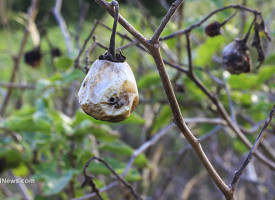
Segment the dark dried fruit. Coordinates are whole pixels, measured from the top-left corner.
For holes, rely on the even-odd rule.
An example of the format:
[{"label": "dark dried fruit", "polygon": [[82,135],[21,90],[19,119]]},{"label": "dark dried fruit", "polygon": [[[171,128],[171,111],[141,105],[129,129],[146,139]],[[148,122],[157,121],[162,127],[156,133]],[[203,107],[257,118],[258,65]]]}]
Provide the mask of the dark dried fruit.
[{"label": "dark dried fruit", "polygon": [[221,34],[221,24],[218,22],[216,21],[210,24],[205,27],[205,32],[209,37],[213,37]]},{"label": "dark dried fruit", "polygon": [[247,73],[251,71],[252,66],[250,57],[249,50],[246,44],[243,40],[237,40],[233,42],[232,42],[225,47],[222,52],[222,56],[223,64],[224,68],[232,74],[234,74]]},{"label": "dark dried fruit", "polygon": [[41,53],[40,49],[36,49],[38,48],[34,49],[25,53],[24,55],[24,59],[25,63],[33,67],[38,67],[40,65],[42,57],[42,53]]},{"label": "dark dried fruit", "polygon": [[51,50],[51,54],[53,58],[56,57],[58,57],[62,55],[62,54],[59,48],[54,48]]}]

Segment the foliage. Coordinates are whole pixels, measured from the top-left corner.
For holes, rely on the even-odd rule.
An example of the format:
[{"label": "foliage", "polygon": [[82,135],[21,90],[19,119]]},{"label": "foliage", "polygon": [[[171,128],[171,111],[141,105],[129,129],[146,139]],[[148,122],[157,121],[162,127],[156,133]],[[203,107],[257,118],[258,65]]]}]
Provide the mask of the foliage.
[{"label": "foliage", "polygon": [[[31,84],[35,89],[14,89],[5,115],[0,121],[0,178],[10,172],[19,177],[35,179],[39,184],[32,194],[37,199],[68,199],[74,197],[80,197],[91,191],[87,188],[80,190],[83,166],[91,156],[100,156],[113,167],[118,174],[122,174],[131,156],[144,142],[149,140],[159,131],[173,121],[171,112],[164,93],[159,75],[152,58],[145,52],[134,46],[123,51],[135,75],[140,95],[140,103],[133,114],[125,121],[115,124],[96,120],[85,114],[79,107],[76,95],[85,74],[74,66],[74,61],[79,51],[75,45],[72,57],[66,56],[66,46],[59,28],[54,25],[55,21],[51,19],[45,23],[48,37],[52,44],[61,50],[63,56],[53,58],[47,40],[43,38],[40,47],[44,57],[39,68],[32,68],[21,60],[17,82]],[[226,93],[207,72],[228,84],[239,124],[244,128],[249,129],[258,122],[265,119],[274,102],[275,84],[275,55],[271,53],[275,47],[271,45],[263,67],[248,74],[232,75],[226,74],[220,64],[212,56],[220,56],[223,47],[234,39],[239,32],[240,23],[237,18],[224,26],[224,34],[214,38],[206,38],[202,26],[194,31],[192,43],[192,52],[194,56],[195,73],[204,84],[217,96],[229,112],[229,101]],[[185,139],[179,135],[177,129],[172,129],[161,141],[136,157],[132,168],[124,179],[136,185],[140,193],[145,192],[147,196],[155,196],[157,189],[163,187],[167,176],[180,177],[181,185],[187,184],[188,180],[203,170],[192,152],[177,166],[182,169],[172,174],[168,171],[176,164],[177,155],[187,146]],[[167,69],[177,95],[184,118],[212,118],[219,117],[213,105],[200,89],[186,76],[177,77],[179,72],[167,65]],[[238,167],[244,155],[248,150],[230,130],[225,129],[203,145],[215,164],[219,166],[225,179]],[[23,23],[11,29],[0,30],[0,44],[0,59],[0,82],[8,82],[12,72],[13,61],[9,54],[16,55],[23,36]],[[194,23],[214,9],[228,4],[227,1],[197,1],[184,4],[184,27]],[[150,36],[152,31],[143,15],[132,3],[123,2],[120,13],[138,30]],[[103,11],[95,2],[85,1],[91,5],[79,36],[81,46],[95,23],[91,19],[104,16],[102,20],[110,28],[113,20],[109,15],[103,15]],[[79,33],[76,29],[80,8],[72,6],[76,1],[64,1],[63,13],[72,36]],[[88,168],[89,173],[95,175],[97,187],[101,188],[112,181],[111,172],[100,163],[95,163]],[[141,1],[150,12],[156,25],[160,24],[161,18],[166,12],[164,8],[159,5],[158,1]],[[20,17],[20,12],[26,12],[29,1],[13,1],[9,19],[11,24],[16,23]],[[95,39],[107,47],[111,33],[99,25],[94,34]],[[203,136],[216,126],[212,124],[189,124],[196,135]],[[270,2],[260,3],[256,2],[248,2],[250,7],[259,7],[263,10],[264,18],[268,18],[271,12]],[[208,197],[218,196],[216,189],[211,187],[212,182],[208,179],[201,181]],[[45,2],[41,0],[41,12],[38,17],[37,24],[41,23],[44,13],[53,6],[54,1],[48,1],[44,7]],[[270,176],[274,178],[274,174],[264,165],[256,172],[264,181]],[[163,42],[174,56],[177,52],[177,38]],[[164,195],[164,199],[178,199],[182,190],[176,192],[169,187]],[[175,32],[178,28],[176,18],[169,23],[162,36]],[[90,56],[90,61],[97,59],[105,50],[97,46]],[[224,20],[231,14],[226,12],[213,17],[217,20]],[[183,47],[181,63],[185,65],[187,61],[187,53]],[[116,43],[122,46],[127,43],[126,39],[118,37]],[[170,55],[163,48],[162,52],[165,60],[171,61]],[[247,137],[253,142],[260,128]],[[32,40],[28,39],[25,51],[33,48]],[[0,87],[0,99],[4,98],[7,89]],[[203,194],[191,194],[189,199],[199,199]],[[252,198],[254,190],[247,189],[247,196]],[[265,138],[274,144],[274,134]],[[127,33],[120,25],[117,31],[123,34]],[[7,198],[0,188],[0,199]],[[249,26],[251,17],[247,17],[245,28]],[[85,55],[81,59],[81,66],[85,67]],[[178,186],[177,180],[172,179],[171,185]],[[224,167],[217,159],[226,160]],[[185,47],[186,43],[182,36],[181,46]],[[175,85],[182,85],[183,89],[177,89]],[[110,195],[105,195],[104,199],[112,199]],[[269,29],[274,31],[274,22]],[[253,58],[253,67],[258,62]],[[275,37],[275,31],[271,32],[271,36]],[[232,171],[226,171],[228,165]],[[229,3],[240,3],[233,0]],[[271,195],[263,194],[264,198]],[[153,9],[157,3],[157,9]]]}]

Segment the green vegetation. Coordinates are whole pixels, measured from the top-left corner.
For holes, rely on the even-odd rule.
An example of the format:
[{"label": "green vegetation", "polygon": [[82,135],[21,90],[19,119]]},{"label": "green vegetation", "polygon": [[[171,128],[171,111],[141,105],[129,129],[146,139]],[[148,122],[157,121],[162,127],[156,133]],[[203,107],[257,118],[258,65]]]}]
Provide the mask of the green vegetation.
[{"label": "green vegetation", "polygon": [[[62,56],[53,58],[49,44],[45,37],[41,40],[40,46],[43,57],[39,67],[34,68],[26,64],[23,57],[20,61],[16,82],[20,84],[28,84],[31,88],[14,88],[5,113],[0,120],[0,178],[9,177],[10,172],[16,176],[36,180],[36,185],[27,185],[30,194],[35,200],[52,199],[66,199],[81,197],[90,192],[89,186],[80,189],[83,179],[83,168],[88,159],[94,156],[99,156],[112,166],[118,174],[123,174],[132,153],[174,120],[155,64],[151,56],[136,46],[127,47],[123,52],[134,73],[139,90],[140,102],[132,115],[126,120],[115,124],[96,120],[84,113],[79,107],[77,93],[85,74],[73,65],[79,51],[74,35],[78,33],[80,48],[94,25],[94,19],[101,19],[108,27],[112,27],[113,19],[98,5],[92,1],[85,1],[90,6],[81,31],[76,30],[79,16],[79,4],[76,0],[64,1],[62,7],[62,14],[67,23],[73,45],[73,54],[67,57],[67,49],[61,32],[51,14],[49,20],[43,25],[47,31],[47,36],[53,46],[60,49]],[[223,70],[222,64],[217,62],[212,56],[221,57],[221,50],[235,38],[245,34],[253,18],[250,14],[246,15],[245,26],[241,28],[240,13],[223,28],[223,35],[212,38],[205,36],[203,29],[207,24],[216,20],[223,21],[234,12],[225,11],[214,16],[203,25],[192,32],[192,47],[194,72],[203,84],[216,95],[230,114],[230,109],[228,95],[223,87],[214,80],[213,76],[224,82],[229,88],[238,124],[245,130],[255,127],[257,123],[265,120],[275,101],[275,52],[274,42],[270,44],[262,34],[264,50],[268,52],[265,63],[257,71],[257,52],[251,48],[253,67],[252,73],[237,75],[231,75]],[[167,176],[173,177],[169,187],[163,194],[165,199],[179,199],[185,185],[194,176],[205,169],[191,150],[183,161],[177,164],[178,156],[187,145],[187,141],[180,135],[178,128],[173,128],[153,146],[137,156],[125,179],[137,188],[138,192],[152,198],[164,184]],[[23,30],[27,20],[22,13],[26,11],[31,1],[23,1],[13,0],[8,15],[9,22],[0,30],[0,107],[8,89],[2,83],[8,83],[12,73],[14,62],[11,56],[16,56],[24,34]],[[203,141],[202,145],[210,159],[218,169],[225,182],[230,182],[234,171],[238,169],[248,150],[229,128],[225,126],[210,139]],[[217,118],[221,117],[214,105],[194,82],[182,73],[178,79],[179,71],[166,64],[166,69],[172,82],[184,118]],[[240,1],[197,1],[185,2],[184,9],[183,29],[201,19],[213,10],[226,5],[241,3]],[[150,37],[154,32],[141,11],[128,1],[121,1],[120,14],[145,36]],[[110,171],[100,163],[92,162],[87,170],[93,175],[98,188],[102,188],[114,180]],[[195,186],[199,192],[190,194],[189,199],[212,198],[222,198],[209,178],[204,178],[201,185]],[[156,1],[141,1],[148,10],[154,23],[157,27],[167,11]],[[173,64],[173,56],[177,56],[178,37],[163,42],[162,54],[164,59]],[[256,159],[253,165],[261,180],[274,187],[274,181],[268,181],[269,176],[273,178],[275,173]],[[271,1],[249,1],[247,6],[261,9],[264,19],[268,19],[275,4]],[[199,138],[215,128],[217,124],[201,123],[190,123],[190,129]],[[111,32],[99,24],[94,34],[96,41],[108,47]],[[41,23],[46,12],[54,5],[54,1],[41,1],[36,24]],[[127,199],[122,192],[126,188],[118,187],[103,195],[104,199]],[[15,200],[22,196],[15,185],[4,185],[15,193],[10,197],[0,188],[0,199]],[[184,67],[188,63],[184,34],[181,38],[182,58],[179,62]],[[268,129],[265,140],[269,145],[274,147],[274,121]],[[176,17],[168,25],[162,36],[175,32],[178,28]],[[92,62],[106,51],[97,45],[90,55],[89,61]],[[244,181],[241,186],[245,191],[248,199],[252,197],[257,187],[249,183],[252,188],[246,188]],[[253,144],[262,126],[258,126],[248,138]],[[275,38],[275,22],[270,20],[268,27],[271,37]],[[30,36],[23,51],[27,52],[35,47]],[[120,46],[128,44],[127,40],[117,36],[115,45]],[[268,192],[261,192],[258,187],[257,195],[271,199]],[[131,37],[120,24],[117,31]],[[85,51],[80,60],[81,67],[85,67]],[[176,165],[180,168],[172,174],[170,170]],[[94,39],[90,39],[87,47],[91,46]],[[224,167],[218,160],[224,160]],[[263,191],[269,188],[262,185]],[[177,186],[181,188],[170,189]],[[230,172],[226,171],[229,166]]]}]

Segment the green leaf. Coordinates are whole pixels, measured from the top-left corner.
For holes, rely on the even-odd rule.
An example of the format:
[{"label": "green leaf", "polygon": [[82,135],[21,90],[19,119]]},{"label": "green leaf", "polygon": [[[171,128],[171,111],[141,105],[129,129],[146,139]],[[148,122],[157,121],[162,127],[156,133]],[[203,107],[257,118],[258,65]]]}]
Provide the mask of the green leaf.
[{"label": "green leaf", "polygon": [[20,152],[20,147],[18,145],[12,144],[13,145],[5,146],[1,146],[0,151],[0,159],[4,159],[4,166],[1,167],[4,167],[5,169],[9,169],[18,167],[22,161],[23,152],[21,150]]},{"label": "green leaf", "polygon": [[29,173],[28,167],[24,164],[22,163],[24,162],[21,162],[18,167],[17,167],[12,170],[15,175],[20,177],[25,176]]},{"label": "green leaf", "polygon": [[122,121],[117,124],[137,124],[141,125],[145,123],[145,119],[139,115],[135,112],[134,112],[129,116],[131,117],[129,117],[123,121]]},{"label": "green leaf", "polygon": [[136,170],[130,170],[128,174],[125,176],[125,180],[130,182],[139,181],[142,179],[142,178],[138,171]]},{"label": "green leaf", "polygon": [[264,64],[267,65],[275,65],[275,54],[272,54],[268,56],[265,60]]},{"label": "green leaf", "polygon": [[85,135],[89,133],[93,134],[96,138],[101,140],[106,141],[112,142],[113,141],[119,137],[120,136],[109,127],[105,125],[97,125],[88,120],[83,120],[79,125],[75,127],[74,132],[75,135],[77,136],[81,135]]},{"label": "green leaf", "polygon": [[119,155],[124,156],[122,155],[128,156],[132,155],[133,151],[134,151],[133,148],[132,148],[128,145],[124,143],[120,140],[117,140],[111,143],[103,143],[100,147],[101,150],[103,150],[111,152],[116,154]]},{"label": "green leaf", "polygon": [[34,118],[33,114],[29,116],[20,117],[18,116],[11,116],[5,120],[4,121],[4,127],[10,130],[18,132],[26,131],[27,132],[35,132],[37,131],[48,134],[51,132],[51,126],[50,122],[44,119],[38,118]]},{"label": "green leaf", "polygon": [[150,87],[153,85],[159,85],[161,84],[161,80],[159,74],[156,72],[151,72],[153,73],[149,73],[141,77],[138,81],[137,85],[139,89],[142,89]]},{"label": "green leaf", "polygon": [[144,154],[141,154],[139,155],[135,158],[134,163],[136,166],[141,168],[146,166],[148,162],[148,161]]},{"label": "green leaf", "polygon": [[74,61],[74,60],[66,56],[62,56],[57,58],[54,60],[54,62],[55,67],[62,69],[68,69],[73,65]]},{"label": "green leaf", "polygon": [[45,195],[52,195],[57,194],[64,189],[67,184],[68,184],[72,177],[74,173],[75,172],[71,170],[67,170],[63,175],[59,176],[55,176],[47,177],[45,184],[43,189],[45,193]]},{"label": "green leaf", "polygon": [[[88,169],[89,172],[93,174],[99,174],[110,175],[111,173],[109,169],[102,163],[100,162],[92,161],[89,166]],[[104,158],[103,159],[118,173],[119,173],[118,171],[124,170],[125,164],[120,162],[116,159],[108,157]]]},{"label": "green leaf", "polygon": [[235,150],[239,152],[244,154],[245,153],[248,151],[247,147],[243,144],[244,143],[237,139],[233,142],[233,146]]},{"label": "green leaf", "polygon": [[215,53],[220,49],[224,41],[224,37],[220,36],[219,36],[212,38],[208,37],[205,43],[201,45],[197,48],[197,54],[195,60],[195,64],[200,66],[209,65],[210,62],[212,62],[212,58]]},{"label": "green leaf", "polygon": [[245,93],[237,91],[232,91],[231,94],[233,100],[239,104],[241,104],[247,106],[251,105],[252,101],[251,98],[251,94],[247,93]]},{"label": "green leaf", "polygon": [[154,133],[156,132],[166,125],[171,122],[172,118],[172,113],[170,109],[170,106],[168,105],[164,105],[166,106],[163,106],[155,121],[153,125],[152,132]]},{"label": "green leaf", "polygon": [[273,76],[274,76],[275,71],[275,67],[273,66],[264,66],[259,70],[258,74],[245,74],[235,75],[231,75],[228,80],[230,85],[232,89],[260,89],[263,82],[269,79]]},{"label": "green leaf", "polygon": [[[73,126],[75,126],[81,123],[81,121],[88,120],[92,122],[93,124],[104,125],[111,125],[115,124],[110,122],[97,120],[90,116],[84,113],[83,111],[79,110],[78,110],[75,115],[75,120],[74,118]],[[123,121],[116,123],[117,124],[144,124],[145,122],[145,121],[141,116],[134,112],[130,115],[130,117]]]}]

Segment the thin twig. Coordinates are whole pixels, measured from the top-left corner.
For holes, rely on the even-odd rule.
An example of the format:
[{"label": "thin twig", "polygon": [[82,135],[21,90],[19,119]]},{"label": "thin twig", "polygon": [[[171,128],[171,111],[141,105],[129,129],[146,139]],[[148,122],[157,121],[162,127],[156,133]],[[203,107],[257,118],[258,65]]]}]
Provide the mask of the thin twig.
[{"label": "thin twig", "polygon": [[227,6],[217,9],[213,11],[201,20],[200,21],[196,23],[191,25],[185,29],[177,31],[173,33],[162,38],[160,38],[160,41],[164,40],[171,39],[178,36],[179,35],[185,34],[195,28],[200,26],[205,22],[211,17],[217,13],[231,8],[244,10],[250,12],[254,14],[261,15],[261,13],[259,11],[255,10],[253,10],[244,6],[238,5],[230,5],[228,6]]},{"label": "thin twig", "polygon": [[[16,184],[16,186],[17,186],[19,190],[22,195],[22,198],[25,200],[31,200],[33,199],[32,195],[31,197],[28,191],[28,189],[25,184],[19,183],[21,184]],[[18,179],[18,177],[16,177],[12,171],[9,171],[8,173],[11,177],[13,179]]]},{"label": "thin twig", "polygon": [[89,165],[91,161],[96,160],[104,164],[116,177],[126,188],[128,188],[131,193],[135,198],[135,199],[139,200],[143,200],[142,199],[140,196],[129,183],[125,181],[122,177],[115,172],[115,171],[107,162],[100,158],[96,157],[93,157],[89,159],[86,163],[84,169],[84,173],[87,174],[87,168]]},{"label": "thin twig", "polygon": [[153,44],[159,41],[160,36],[166,26],[179,7],[184,1],[185,0],[176,0],[172,5],[166,15],[163,19],[161,23],[155,32],[151,40],[152,45]]},{"label": "thin twig", "polygon": [[192,189],[194,189],[195,184],[196,184],[201,181],[202,181],[203,178],[207,175],[207,171],[204,170],[200,172],[189,180],[187,184],[186,184],[181,196],[181,200],[188,200],[191,193]]},{"label": "thin twig", "polygon": [[121,176],[124,177],[129,171],[133,163],[135,158],[151,146],[153,145],[161,138],[167,133],[168,133],[169,130],[175,126],[174,123],[170,123],[170,124],[161,130],[153,137],[149,140],[142,144],[138,149],[134,151],[124,171]]},{"label": "thin twig", "polygon": [[56,0],[55,3],[55,5],[53,9],[53,13],[56,20],[59,25],[61,31],[63,35],[67,50],[68,55],[71,56],[73,48],[72,49],[72,44],[69,33],[67,27],[66,23],[62,15],[61,16],[61,12],[62,0]]},{"label": "thin twig", "polygon": [[[83,45],[82,46],[82,47],[79,52],[78,55],[75,60],[74,65],[75,67],[80,69],[83,70],[83,69],[84,68],[80,67],[79,60],[86,47],[87,44],[93,35],[96,29],[98,24],[100,23],[98,22],[100,21],[96,20],[94,25],[93,26],[93,27],[90,32],[88,36],[85,40]],[[87,73],[87,69],[85,69],[86,74]]]},{"label": "thin twig", "polygon": [[79,1],[80,6],[80,10],[79,19],[76,29],[75,37],[76,45],[77,49],[80,49],[79,38],[80,34],[83,24],[84,20],[88,10],[89,10],[90,3],[89,5],[88,3],[81,1]]},{"label": "thin twig", "polygon": [[0,82],[0,87],[14,88],[29,89],[34,89],[37,87],[34,85],[22,83],[14,83],[10,82],[8,83],[4,82]]},{"label": "thin twig", "polygon": [[273,117],[273,114],[275,110],[275,104],[269,114],[268,118],[266,119],[265,123],[260,132],[254,144],[246,158],[238,171],[236,172],[234,177],[230,185],[232,191],[235,191],[237,185],[240,179],[240,178],[244,172],[244,171],[247,166],[251,161],[254,154],[261,141],[262,137],[263,137],[266,130]]},{"label": "thin twig", "polygon": [[234,108],[233,102],[231,96],[230,91],[230,87],[225,81],[224,79],[224,88],[226,92],[229,103],[230,111],[231,115],[231,119],[233,123],[237,124],[236,115]]},{"label": "thin twig", "polygon": [[[181,163],[182,163],[185,156],[192,148],[193,147],[189,144],[186,146],[177,153],[178,154],[176,160],[175,165],[169,170],[165,179],[163,182],[164,184],[160,187],[158,187],[158,189],[155,193],[154,195],[155,199],[161,200],[164,199],[164,195],[163,195],[169,186],[174,177],[179,169],[180,169]],[[201,137],[198,139],[202,142],[206,140],[216,134],[221,130],[223,126],[219,125],[217,126],[205,134]]]},{"label": "thin twig", "polygon": [[85,179],[81,186],[82,187],[84,187],[86,185],[90,185],[91,189],[91,192],[95,192],[95,194],[100,198],[98,199],[103,200],[103,197],[101,195],[99,190],[96,185],[94,181],[94,177],[88,174],[87,171],[88,165],[89,167],[90,160],[88,160],[85,165],[84,168],[83,172]]}]

